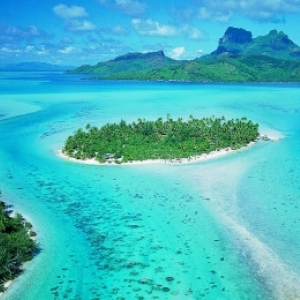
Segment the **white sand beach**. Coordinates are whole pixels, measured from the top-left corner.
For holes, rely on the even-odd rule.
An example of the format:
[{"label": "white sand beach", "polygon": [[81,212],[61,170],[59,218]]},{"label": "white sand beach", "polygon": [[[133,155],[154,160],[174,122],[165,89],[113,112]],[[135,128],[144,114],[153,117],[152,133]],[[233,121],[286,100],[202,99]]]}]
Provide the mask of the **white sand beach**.
[{"label": "white sand beach", "polygon": [[[247,149],[251,146],[255,145],[257,142],[251,142],[246,146],[236,150],[229,148],[213,151],[207,154],[204,154],[187,158],[175,159],[169,160],[171,159],[149,159],[141,161],[133,161],[119,164],[115,163],[113,159],[108,161],[104,163],[101,163],[94,158],[82,160],[83,159],[77,159],[66,155],[60,150],[57,151],[57,155],[62,158],[63,158],[72,162],[90,165],[120,165],[124,166],[133,165],[158,164],[185,164],[199,162],[203,161],[217,158],[222,157],[226,155],[235,153]],[[275,136],[271,136],[267,134],[261,134],[258,140],[269,141],[277,141],[283,137]]]},{"label": "white sand beach", "polygon": [[88,159],[83,160],[70,157],[66,155],[60,150],[57,151],[58,155],[63,158],[72,162],[91,165],[116,165],[123,166],[134,165],[157,164],[182,164],[193,163],[220,157],[240,151],[249,147],[250,146],[256,144],[253,142],[246,147],[237,150],[233,150],[229,148],[225,149],[222,149],[218,151],[213,151],[208,154],[205,154],[189,158],[173,159],[172,160],[168,159],[151,159],[140,161],[134,161],[118,164],[112,160],[108,162],[101,163],[94,158]]},{"label": "white sand beach", "polygon": [[72,162],[91,165],[119,165],[123,166],[126,165],[159,164],[182,164],[193,163],[220,157],[240,151],[241,151],[256,143],[252,142],[246,147],[237,150],[233,150],[229,148],[225,149],[222,149],[218,151],[213,151],[208,154],[205,154],[193,157],[188,158],[174,159],[171,160],[167,159],[150,159],[142,161],[135,161],[118,164],[112,160],[108,162],[101,163],[94,158],[88,159],[83,160],[70,157],[66,155],[60,150],[57,151],[57,155],[63,158]]}]

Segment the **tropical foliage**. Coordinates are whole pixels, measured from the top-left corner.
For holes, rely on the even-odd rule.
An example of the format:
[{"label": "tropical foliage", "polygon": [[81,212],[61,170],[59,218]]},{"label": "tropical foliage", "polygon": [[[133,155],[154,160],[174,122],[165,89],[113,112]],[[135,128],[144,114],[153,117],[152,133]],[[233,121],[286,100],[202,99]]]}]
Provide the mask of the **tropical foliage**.
[{"label": "tropical foliage", "polygon": [[36,244],[32,238],[35,234],[32,230],[31,224],[25,221],[21,214],[16,214],[15,217],[10,217],[9,214],[8,209],[4,202],[1,201],[0,204],[0,292],[4,290],[4,286],[3,285],[5,282],[14,278],[21,272],[21,267],[23,263],[32,259],[36,248]]},{"label": "tropical foliage", "polygon": [[201,56],[200,58],[193,60],[176,60],[166,57],[162,51],[145,53],[130,53],[117,57],[113,60],[105,62],[100,62],[94,66],[83,66],[67,72],[71,74],[91,74],[84,79],[99,80],[141,80],[164,81],[219,82],[236,82],[240,83],[249,82],[300,82],[300,47],[290,40],[286,34],[272,30],[268,35],[252,38],[252,33],[248,31],[241,29],[230,27],[226,31],[223,38],[219,39],[219,44],[217,50],[208,55]]},{"label": "tropical foliage", "polygon": [[263,54],[270,57],[287,60],[299,60],[300,56],[300,47],[293,42],[283,31],[279,32],[276,30],[272,30],[266,35],[252,38],[252,32],[240,28],[228,27],[223,37],[219,40],[219,44],[217,49],[211,53],[212,56],[216,55],[225,54],[241,54],[248,55]]},{"label": "tropical foliage", "polygon": [[127,124],[125,120],[121,120],[119,124],[107,124],[100,128],[93,127],[88,124],[85,129],[78,129],[75,134],[68,137],[62,150],[64,154],[77,159],[82,159],[95,158],[100,162],[104,162],[108,160],[113,160],[117,162],[123,162],[152,159],[175,159],[188,158],[210,152],[216,150],[228,148],[235,149],[241,148],[257,138],[259,134],[258,125],[244,117],[240,119],[226,121],[224,117],[219,118],[213,117],[200,119],[196,119],[192,116],[185,122],[181,117],[174,121],[169,115],[166,120],[159,118],[155,121],[149,121],[140,118],[135,122]]},{"label": "tropical foliage", "polygon": [[88,78],[92,80],[101,80],[105,79],[116,80],[140,80],[163,81],[203,82],[235,82],[239,83],[254,82],[300,82],[300,60],[291,60],[279,59],[260,54],[254,55],[222,56],[215,57],[207,56],[197,60],[181,62],[181,64],[167,66],[146,71],[135,72],[107,73],[106,76],[95,76]]},{"label": "tropical foliage", "polygon": [[129,53],[119,56],[112,60],[104,62],[100,62],[94,66],[88,65],[84,65],[72,70],[67,71],[66,73],[71,74],[99,74],[104,77],[108,76],[124,74],[133,74],[137,72],[145,71],[149,71],[158,68],[174,65],[180,64],[180,62],[172,59],[165,56],[163,51],[157,51],[159,52],[137,53]]}]

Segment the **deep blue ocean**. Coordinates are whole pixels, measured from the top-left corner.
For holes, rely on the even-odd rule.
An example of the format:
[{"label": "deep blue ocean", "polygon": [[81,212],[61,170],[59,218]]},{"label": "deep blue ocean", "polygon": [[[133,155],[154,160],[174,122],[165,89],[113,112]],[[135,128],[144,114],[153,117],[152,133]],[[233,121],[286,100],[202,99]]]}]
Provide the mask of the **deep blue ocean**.
[{"label": "deep blue ocean", "polygon": [[[300,84],[206,84],[162,82],[88,81],[76,76],[57,73],[14,73],[0,73],[0,184],[2,199],[33,223],[40,251],[31,262],[25,264],[25,272],[14,281],[2,298],[6,300],[50,300],[54,299],[91,300],[191,299],[234,300],[300,299]],[[169,115],[174,118],[224,116],[228,119],[245,117],[260,124],[260,132],[275,137],[277,141],[259,142],[245,150],[219,158],[191,164],[170,164],[103,166],[85,165],[64,160],[57,155],[67,137],[88,123],[95,127],[125,119],[128,123],[141,118],[152,119]]]}]

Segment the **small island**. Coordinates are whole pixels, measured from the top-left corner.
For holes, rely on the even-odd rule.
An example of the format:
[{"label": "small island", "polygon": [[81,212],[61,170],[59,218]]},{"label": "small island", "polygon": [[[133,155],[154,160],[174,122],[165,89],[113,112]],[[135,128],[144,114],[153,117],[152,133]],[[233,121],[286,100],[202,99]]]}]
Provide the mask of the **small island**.
[{"label": "small island", "polygon": [[[0,297],[12,280],[22,272],[22,265],[26,262],[32,259],[37,248],[35,240],[36,233],[32,229],[32,225],[24,219],[22,215],[18,213],[12,216],[12,212],[4,202],[0,201]],[[1,190],[0,195],[1,197]]]},{"label": "small island", "polygon": [[152,121],[139,118],[136,122],[128,123],[122,119],[119,124],[114,123],[105,125],[99,128],[87,124],[85,129],[79,129],[72,135],[68,137],[62,150],[62,155],[79,160],[83,160],[93,159],[100,163],[114,162],[118,164],[131,162],[152,160],[179,161],[182,159],[188,159],[224,149],[236,150],[248,145],[250,143],[256,141],[259,136],[259,125],[254,123],[246,118],[225,120],[225,117],[214,117],[197,119],[192,116],[186,121],[181,118],[174,120],[168,115],[166,121],[162,118]]}]

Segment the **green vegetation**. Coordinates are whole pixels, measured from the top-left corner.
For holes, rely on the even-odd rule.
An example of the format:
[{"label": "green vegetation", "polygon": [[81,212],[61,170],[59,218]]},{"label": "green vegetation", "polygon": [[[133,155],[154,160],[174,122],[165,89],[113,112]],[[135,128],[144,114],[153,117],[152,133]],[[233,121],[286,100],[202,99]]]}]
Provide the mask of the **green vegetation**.
[{"label": "green vegetation", "polygon": [[183,60],[179,61],[166,57],[162,51],[145,53],[129,53],[115,58],[107,62],[100,62],[95,66],[83,66],[68,72],[78,74],[91,74],[90,80],[138,80],[171,81],[214,82],[300,82],[300,47],[290,40],[285,33],[272,30],[265,36],[260,36],[252,39],[252,32],[239,28],[229,27],[219,42],[218,48],[210,54],[206,55],[194,60],[188,61]]},{"label": "green vegetation", "polygon": [[262,54],[279,59],[290,60],[300,59],[300,47],[293,42],[284,32],[279,32],[276,30],[271,30],[268,35],[263,36],[259,36],[255,38],[252,38],[252,33],[243,29],[239,28],[229,27],[226,31],[223,37],[219,41],[219,45],[217,49],[210,54],[213,55],[219,55],[223,53],[251,55],[250,54]]},{"label": "green vegetation", "polygon": [[95,66],[83,66],[67,72],[71,74],[90,74],[90,78],[84,79],[99,80],[136,80],[202,82],[236,82],[240,83],[253,82],[300,82],[300,47],[290,40],[286,34],[272,30],[268,35],[252,38],[252,33],[243,29],[229,27],[219,42],[218,48],[210,54],[201,57],[197,59],[188,61],[184,60],[179,61],[166,57],[162,51],[145,53],[128,53],[106,62],[100,62]]},{"label": "green vegetation", "polygon": [[162,50],[157,52],[141,53],[130,53],[116,57],[115,59],[104,62],[100,62],[94,66],[88,65],[84,65],[73,70],[66,71],[69,74],[96,74],[104,78],[107,76],[111,76],[115,75],[120,76],[126,76],[126,74],[133,74],[142,70],[145,72],[158,68],[161,68],[167,66],[180,64],[180,62],[167,57],[164,54]]},{"label": "green vegetation", "polygon": [[23,216],[17,213],[15,217],[10,217],[5,203],[1,201],[0,204],[0,292],[4,292],[4,284],[6,281],[14,279],[21,271],[21,267],[23,263],[32,259],[36,249],[36,245],[32,238],[36,234],[32,230],[32,225],[24,220]]},{"label": "green vegetation", "polygon": [[145,72],[131,72],[115,74],[110,74],[105,77],[99,76],[95,76],[89,79],[104,80],[102,79],[121,80],[141,80],[164,81],[204,82],[236,82],[240,83],[257,82],[300,82],[300,60],[289,60],[279,59],[263,55],[247,55],[231,56],[221,55],[216,57],[208,56],[204,58],[196,60],[184,62],[180,64],[155,69]]},{"label": "green vegetation", "polygon": [[[164,81],[204,82],[236,82],[240,83],[255,82],[300,82],[300,60],[292,60],[280,59],[261,54],[241,55],[221,55],[217,56],[207,56],[191,61],[179,61],[175,64],[156,66],[156,68],[148,69],[140,67],[136,69],[132,70],[137,61],[130,61],[122,62],[122,70],[117,68],[109,68],[102,72],[98,73],[99,69],[92,67],[82,72],[82,74],[91,74],[90,80],[141,80]],[[80,73],[81,68],[77,68],[75,73]],[[115,63],[109,62],[113,65]]]},{"label": "green vegetation", "polygon": [[224,117],[218,118],[213,117],[200,119],[195,119],[191,115],[187,122],[180,118],[173,120],[169,115],[165,121],[161,117],[155,121],[148,121],[144,119],[139,119],[135,122],[128,124],[122,119],[119,124],[107,124],[100,128],[92,127],[88,124],[85,129],[78,129],[74,135],[69,136],[62,150],[64,154],[77,159],[82,159],[95,158],[100,162],[104,162],[111,159],[119,163],[123,162],[153,159],[175,159],[188,158],[210,152],[216,150],[228,148],[235,149],[241,148],[251,142],[256,140],[259,134],[258,125],[244,117],[240,119],[226,121]]}]

